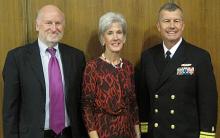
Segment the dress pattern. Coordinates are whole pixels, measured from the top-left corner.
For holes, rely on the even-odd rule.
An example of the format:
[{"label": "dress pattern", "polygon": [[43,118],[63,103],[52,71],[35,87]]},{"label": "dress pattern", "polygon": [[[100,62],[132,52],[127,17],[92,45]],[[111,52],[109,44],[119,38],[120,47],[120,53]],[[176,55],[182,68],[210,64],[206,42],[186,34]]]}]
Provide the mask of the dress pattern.
[{"label": "dress pattern", "polygon": [[135,93],[134,78],[134,70],[132,64],[127,61],[123,59],[123,64],[122,68],[116,68],[99,58],[88,61],[86,66],[83,78],[83,84],[82,105],[83,117],[85,125],[88,131],[96,130],[100,138],[135,138],[135,131],[134,126],[139,123],[138,120],[138,110]]}]

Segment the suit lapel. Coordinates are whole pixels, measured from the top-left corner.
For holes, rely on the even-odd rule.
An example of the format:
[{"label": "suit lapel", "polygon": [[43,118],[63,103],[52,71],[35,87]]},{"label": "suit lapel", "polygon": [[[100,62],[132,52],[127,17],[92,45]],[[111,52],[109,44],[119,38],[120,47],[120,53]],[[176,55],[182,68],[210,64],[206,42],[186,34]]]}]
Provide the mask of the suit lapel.
[{"label": "suit lapel", "polygon": [[39,46],[38,47],[38,43],[36,40],[30,47],[28,50],[27,54],[28,56],[29,63],[30,63],[32,68],[36,75],[36,76],[40,82],[43,87],[44,90],[46,90],[45,85],[43,69],[42,64],[40,53]]},{"label": "suit lapel", "polygon": [[[43,87],[44,91],[46,91],[44,75],[43,70],[42,63],[38,43],[36,40],[30,47],[30,48],[27,53],[28,53],[28,57],[29,63],[30,63],[32,68],[36,75],[36,76],[40,82]],[[68,49],[64,48],[66,47],[62,45],[64,44],[59,44],[59,48],[62,62],[64,78],[65,80],[65,90],[68,91],[69,87],[69,79],[70,75],[69,75],[71,70],[75,70],[73,69],[75,68],[71,69],[71,64],[72,60],[69,54]]]},{"label": "suit lapel", "polygon": [[[59,48],[62,62],[63,70],[65,85],[65,91],[68,92],[69,87],[70,83],[69,85],[70,81],[69,82],[70,78],[70,74],[69,76],[71,70],[75,70],[72,68],[71,67],[71,61],[72,63],[71,55],[69,55],[68,49],[64,48],[66,47],[62,45],[64,44],[59,43]],[[68,94],[67,92],[66,94]]]},{"label": "suit lapel", "polygon": [[155,65],[156,66],[158,71],[160,74],[161,75],[164,69],[165,64],[164,59],[165,61],[164,56],[164,52],[163,47],[164,46],[160,45],[159,46],[156,50],[154,55],[154,59]]},{"label": "suit lapel", "polygon": [[173,76],[173,73],[176,73],[176,70],[180,64],[184,62],[186,58],[185,53],[185,47],[184,42],[185,44],[184,39],[183,41],[178,48],[171,60],[164,69],[164,70],[160,77],[157,87],[158,90],[172,74]]}]

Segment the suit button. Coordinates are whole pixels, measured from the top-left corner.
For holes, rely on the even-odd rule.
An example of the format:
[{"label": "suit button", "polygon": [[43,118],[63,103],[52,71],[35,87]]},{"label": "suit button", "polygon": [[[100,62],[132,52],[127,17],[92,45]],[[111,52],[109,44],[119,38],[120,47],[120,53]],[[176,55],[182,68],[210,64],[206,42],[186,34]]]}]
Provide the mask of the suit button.
[{"label": "suit button", "polygon": [[154,123],[154,127],[157,128],[159,126],[158,123]]},{"label": "suit button", "polygon": [[174,110],[170,110],[170,114],[174,114],[176,112]]},{"label": "suit button", "polygon": [[159,95],[156,94],[155,97],[157,100],[159,97]]},{"label": "suit button", "polygon": [[154,112],[157,113],[158,113],[159,110],[158,109],[154,109]]},{"label": "suit button", "polygon": [[174,100],[176,98],[175,95],[171,95],[171,99]]},{"label": "suit button", "polygon": [[172,124],[171,127],[171,129],[175,129],[175,125]]}]

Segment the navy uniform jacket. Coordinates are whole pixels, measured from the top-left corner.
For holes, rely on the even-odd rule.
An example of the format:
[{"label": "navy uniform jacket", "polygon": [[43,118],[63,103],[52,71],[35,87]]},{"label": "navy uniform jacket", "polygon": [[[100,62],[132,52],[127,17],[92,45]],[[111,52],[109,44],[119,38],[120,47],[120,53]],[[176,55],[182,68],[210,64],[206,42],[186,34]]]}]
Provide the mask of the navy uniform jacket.
[{"label": "navy uniform jacket", "polygon": [[210,136],[214,137],[216,129],[217,115],[217,93],[216,84],[213,72],[210,56],[207,52],[190,44],[183,40],[169,63],[165,66],[164,59],[164,52],[162,44],[160,44],[143,52],[141,59],[141,77],[139,97],[139,104],[141,127],[143,133],[143,137],[154,138],[199,138],[199,135]]}]

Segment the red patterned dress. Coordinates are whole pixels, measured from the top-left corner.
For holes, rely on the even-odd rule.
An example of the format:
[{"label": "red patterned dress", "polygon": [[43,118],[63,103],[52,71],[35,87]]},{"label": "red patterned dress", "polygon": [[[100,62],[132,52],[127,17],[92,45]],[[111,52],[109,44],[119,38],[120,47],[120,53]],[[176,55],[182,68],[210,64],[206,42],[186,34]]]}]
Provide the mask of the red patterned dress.
[{"label": "red patterned dress", "polygon": [[135,93],[134,78],[134,70],[132,64],[127,61],[123,59],[123,64],[122,68],[116,68],[99,58],[97,58],[88,62],[85,69],[83,81],[82,107],[83,109],[83,117],[86,127],[88,131],[96,130],[100,138],[135,138],[135,131],[134,126],[139,123],[138,118],[138,110]]}]

